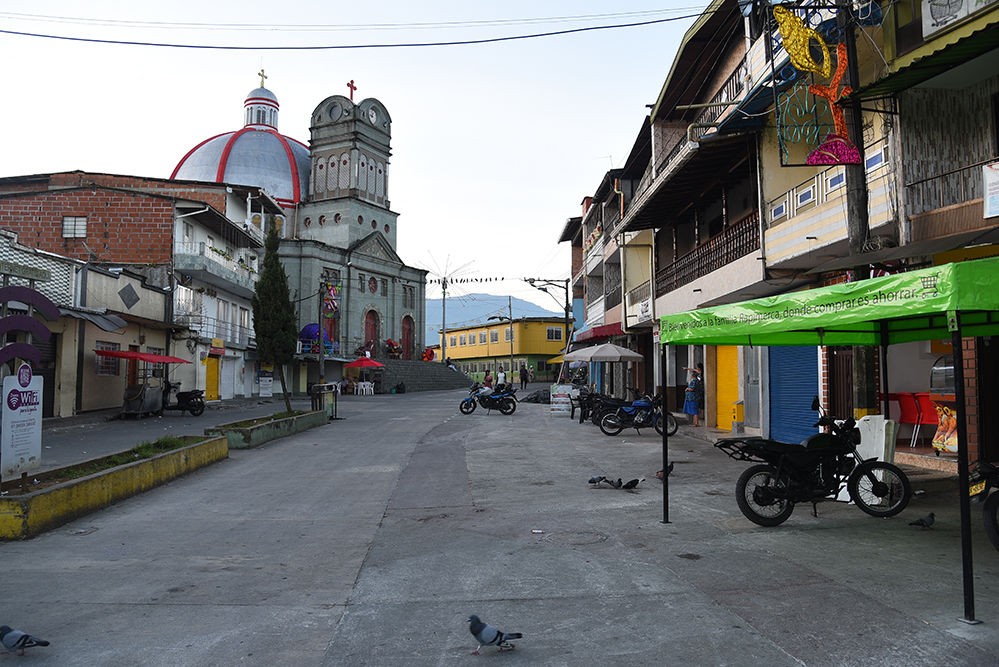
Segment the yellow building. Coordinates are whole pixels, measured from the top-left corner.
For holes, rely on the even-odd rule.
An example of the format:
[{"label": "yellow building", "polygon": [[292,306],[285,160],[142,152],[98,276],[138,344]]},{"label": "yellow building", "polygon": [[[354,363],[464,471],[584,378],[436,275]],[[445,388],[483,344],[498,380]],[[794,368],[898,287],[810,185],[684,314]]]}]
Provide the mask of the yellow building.
[{"label": "yellow building", "polygon": [[500,366],[507,372],[509,382],[519,382],[519,370],[522,365],[534,371],[534,381],[552,381],[558,370],[558,366],[547,362],[562,353],[565,343],[565,323],[564,319],[539,318],[521,318],[512,321],[506,320],[446,330],[446,347],[443,353],[457,367],[476,381],[481,381],[487,369],[495,373]]}]

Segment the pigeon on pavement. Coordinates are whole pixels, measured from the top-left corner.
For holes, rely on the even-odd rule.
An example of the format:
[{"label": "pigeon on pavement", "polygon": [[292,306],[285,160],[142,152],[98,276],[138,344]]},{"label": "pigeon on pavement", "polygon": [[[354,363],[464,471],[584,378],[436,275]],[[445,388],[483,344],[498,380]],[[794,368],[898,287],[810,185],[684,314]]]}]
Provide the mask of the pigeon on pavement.
[{"label": "pigeon on pavement", "polygon": [[621,478],[619,478],[615,481],[609,479],[605,480],[608,483],[614,488],[620,489],[623,486]]},{"label": "pigeon on pavement", "polygon": [[605,481],[606,478],[603,476],[593,476],[595,477],[591,477],[588,481],[589,484],[596,485],[603,481]]},{"label": "pigeon on pavement", "polygon": [[49,642],[11,628],[6,625],[0,626],[0,641],[8,650],[20,649],[19,655],[24,655],[25,648],[40,646],[50,646]]},{"label": "pigeon on pavement", "polygon": [[909,523],[910,526],[919,526],[925,529],[930,528],[933,524],[935,520],[933,511],[926,516]]},{"label": "pigeon on pavement", "polygon": [[665,476],[671,474],[674,468],[674,462],[670,462],[666,469],[665,475],[663,474],[663,470],[661,470],[656,473],[656,477],[661,480],[663,480]]},{"label": "pigeon on pavement", "polygon": [[645,477],[640,479],[633,479],[623,485],[622,488],[627,490],[631,490],[637,487],[641,482],[645,481]]},{"label": "pigeon on pavement", "polygon": [[500,651],[516,648],[509,640],[523,638],[522,633],[505,633],[500,631],[496,628],[481,621],[477,615],[471,615],[468,620],[470,624],[470,631],[479,643],[477,649],[471,653],[476,656],[483,645],[497,645]]}]

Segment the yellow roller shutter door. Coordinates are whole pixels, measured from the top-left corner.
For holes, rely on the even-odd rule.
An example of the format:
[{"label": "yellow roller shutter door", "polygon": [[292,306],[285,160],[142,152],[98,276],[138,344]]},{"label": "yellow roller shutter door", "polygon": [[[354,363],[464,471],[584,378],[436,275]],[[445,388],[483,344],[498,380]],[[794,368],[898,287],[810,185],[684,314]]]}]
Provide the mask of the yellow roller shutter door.
[{"label": "yellow roller shutter door", "polygon": [[733,403],[739,400],[738,346],[717,346],[716,353],[715,394],[717,407],[716,412],[716,428],[727,430],[732,430],[732,413]]}]

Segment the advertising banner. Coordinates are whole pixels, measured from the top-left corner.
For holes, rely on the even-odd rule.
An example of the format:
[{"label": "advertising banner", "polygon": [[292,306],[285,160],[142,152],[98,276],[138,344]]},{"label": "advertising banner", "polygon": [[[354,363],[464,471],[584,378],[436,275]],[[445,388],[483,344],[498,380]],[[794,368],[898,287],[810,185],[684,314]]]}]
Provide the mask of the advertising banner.
[{"label": "advertising banner", "polygon": [[984,192],[984,217],[987,218],[999,216],[999,163],[988,164],[983,166]]},{"label": "advertising banner", "polygon": [[3,404],[0,422],[0,474],[7,476],[15,475],[37,469],[41,466],[41,435],[43,378],[33,375],[30,366],[23,364],[19,368],[17,374],[4,378],[2,385]]}]

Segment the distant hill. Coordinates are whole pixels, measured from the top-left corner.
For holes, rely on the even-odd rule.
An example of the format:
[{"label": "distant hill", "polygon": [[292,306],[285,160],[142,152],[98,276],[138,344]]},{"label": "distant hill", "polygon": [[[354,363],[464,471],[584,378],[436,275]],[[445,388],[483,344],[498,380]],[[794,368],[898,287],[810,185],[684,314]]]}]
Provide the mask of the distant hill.
[{"label": "distant hill", "polygon": [[[486,322],[489,316],[498,315],[505,318],[509,315],[508,297],[486,294],[470,294],[460,297],[447,297],[447,328],[469,326]],[[512,313],[514,319],[525,317],[550,317],[558,319],[564,317],[564,312],[547,310],[531,302],[514,297],[512,301]],[[442,324],[442,299],[426,299],[426,324],[428,331],[439,331]],[[432,340],[428,337],[428,343]]]}]

